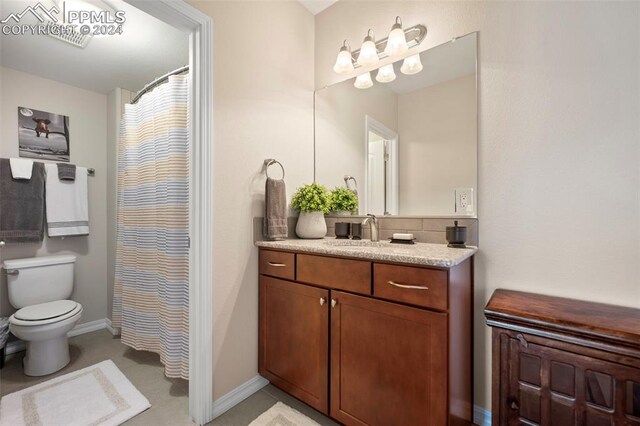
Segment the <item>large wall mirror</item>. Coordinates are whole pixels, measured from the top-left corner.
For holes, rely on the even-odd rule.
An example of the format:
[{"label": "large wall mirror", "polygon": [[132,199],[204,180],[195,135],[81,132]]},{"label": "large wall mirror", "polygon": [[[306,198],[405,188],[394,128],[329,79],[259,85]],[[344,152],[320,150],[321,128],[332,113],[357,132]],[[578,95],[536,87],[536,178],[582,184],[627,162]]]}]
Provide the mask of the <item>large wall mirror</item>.
[{"label": "large wall mirror", "polygon": [[364,90],[354,87],[354,78],[317,90],[315,98],[315,180],[328,187],[347,186],[359,194],[359,214],[415,216],[454,216],[477,217],[477,33],[472,33],[420,53],[421,71],[412,75],[401,73],[402,60],[393,64],[396,79],[385,84],[376,81],[377,70],[370,72],[374,85]]}]

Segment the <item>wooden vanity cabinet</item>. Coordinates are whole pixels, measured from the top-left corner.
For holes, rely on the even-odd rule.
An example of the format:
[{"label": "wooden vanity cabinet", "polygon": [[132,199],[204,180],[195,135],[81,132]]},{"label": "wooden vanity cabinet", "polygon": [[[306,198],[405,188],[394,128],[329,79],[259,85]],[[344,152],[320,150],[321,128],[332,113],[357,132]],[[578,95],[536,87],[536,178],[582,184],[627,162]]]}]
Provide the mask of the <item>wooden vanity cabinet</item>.
[{"label": "wooden vanity cabinet", "polygon": [[322,412],[328,414],[328,389],[329,313],[328,309],[329,291],[327,290],[261,275],[259,280],[260,292],[259,323],[259,373],[275,385]]},{"label": "wooden vanity cabinet", "polygon": [[271,250],[261,249],[261,259],[265,258],[263,251],[273,258],[283,259],[286,254],[295,256],[295,280],[285,280],[271,275],[283,272],[262,261],[260,268],[260,313],[259,372],[275,385],[345,425],[382,426],[472,424],[472,258],[452,268],[431,268],[290,252],[277,255]]},{"label": "wooden vanity cabinet", "polygon": [[558,426],[585,425],[589,426],[640,425],[640,310],[636,309],[506,290],[496,290],[485,309],[488,324],[493,327],[493,380],[492,425],[545,425]]},{"label": "wooden vanity cabinet", "polygon": [[443,367],[447,365],[447,314],[414,308],[332,290],[331,331],[331,416],[344,424],[355,425],[447,425],[447,370]]}]

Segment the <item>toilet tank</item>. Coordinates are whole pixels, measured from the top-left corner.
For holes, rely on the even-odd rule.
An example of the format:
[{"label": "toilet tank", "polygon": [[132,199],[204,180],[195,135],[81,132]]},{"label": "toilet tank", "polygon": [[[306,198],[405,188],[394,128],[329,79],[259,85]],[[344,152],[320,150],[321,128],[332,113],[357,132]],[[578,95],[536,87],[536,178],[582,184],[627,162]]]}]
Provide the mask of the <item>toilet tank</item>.
[{"label": "toilet tank", "polygon": [[9,302],[17,309],[31,305],[70,298],[73,288],[75,256],[71,255],[58,255],[42,257],[7,260],[3,264],[7,277]]}]

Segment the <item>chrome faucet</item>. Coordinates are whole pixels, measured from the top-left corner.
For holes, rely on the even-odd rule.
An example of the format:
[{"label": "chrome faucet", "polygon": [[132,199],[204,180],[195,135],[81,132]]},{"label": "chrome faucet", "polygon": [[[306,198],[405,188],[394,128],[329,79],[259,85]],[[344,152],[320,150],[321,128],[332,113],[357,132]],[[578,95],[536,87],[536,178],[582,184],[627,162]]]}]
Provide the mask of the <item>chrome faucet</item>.
[{"label": "chrome faucet", "polygon": [[367,214],[368,217],[363,220],[362,223],[363,228],[368,223],[370,223],[371,235],[371,241],[373,242],[377,242],[379,241],[378,230],[378,221],[376,216],[372,214]]}]

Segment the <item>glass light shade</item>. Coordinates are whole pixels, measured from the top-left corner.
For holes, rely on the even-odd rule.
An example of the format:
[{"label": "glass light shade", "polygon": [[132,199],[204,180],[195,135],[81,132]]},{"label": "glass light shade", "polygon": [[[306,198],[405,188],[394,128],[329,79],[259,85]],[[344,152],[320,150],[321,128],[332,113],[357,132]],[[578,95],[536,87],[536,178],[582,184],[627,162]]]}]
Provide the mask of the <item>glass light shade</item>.
[{"label": "glass light shade", "polygon": [[395,75],[393,64],[389,64],[380,68],[377,73],[376,77],[376,81],[380,82],[381,83],[387,83],[392,81],[396,79],[396,73]]},{"label": "glass light shade", "polygon": [[337,57],[336,62],[333,68],[334,72],[338,74],[347,74],[353,71],[354,69],[351,52],[345,47],[342,47]]},{"label": "glass light shade", "polygon": [[373,83],[371,78],[370,72],[365,73],[357,76],[353,86],[359,89],[365,89],[369,88],[373,86]]},{"label": "glass light shade", "polygon": [[378,63],[379,59],[375,43],[373,41],[370,37],[366,37],[362,45],[357,59],[357,63],[361,66],[367,66],[374,65]]},{"label": "glass light shade", "polygon": [[421,63],[420,56],[419,54],[415,54],[404,59],[403,63],[400,69],[403,74],[407,75],[411,75],[416,74],[422,71],[423,67]]},{"label": "glass light shade", "polygon": [[393,26],[393,27],[388,37],[387,43],[385,49],[385,53],[389,56],[398,56],[408,51],[408,47],[405,34],[401,26],[397,24]]}]

